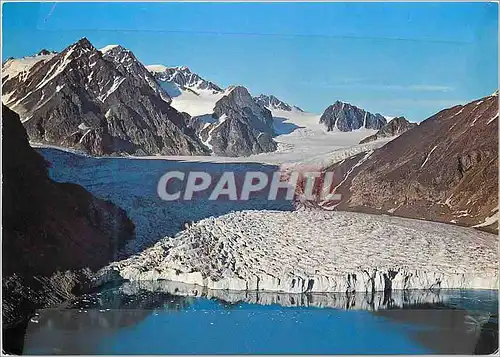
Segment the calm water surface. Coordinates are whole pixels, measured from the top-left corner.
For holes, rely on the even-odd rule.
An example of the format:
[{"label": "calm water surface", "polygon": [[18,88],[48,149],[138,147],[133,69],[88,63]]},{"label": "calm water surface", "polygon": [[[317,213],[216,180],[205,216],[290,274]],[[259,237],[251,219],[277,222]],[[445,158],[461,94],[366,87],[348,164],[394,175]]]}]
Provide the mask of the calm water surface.
[{"label": "calm water surface", "polygon": [[39,311],[29,324],[25,342],[24,354],[239,354],[243,353],[290,354],[369,354],[492,353],[498,348],[498,292],[461,290],[420,291],[367,294],[285,294],[208,291],[198,287],[164,282],[138,285],[129,283],[116,287],[110,287],[67,304],[59,308]]}]

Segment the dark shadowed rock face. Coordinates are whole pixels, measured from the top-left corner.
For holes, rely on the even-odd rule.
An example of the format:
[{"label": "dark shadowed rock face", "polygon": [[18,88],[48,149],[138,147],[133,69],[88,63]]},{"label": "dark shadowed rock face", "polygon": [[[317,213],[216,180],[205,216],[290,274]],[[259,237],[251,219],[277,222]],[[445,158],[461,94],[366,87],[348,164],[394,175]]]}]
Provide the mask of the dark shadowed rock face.
[{"label": "dark shadowed rock face", "polygon": [[272,138],[274,134],[273,127],[273,119],[270,111],[257,103],[253,99],[245,87],[237,86],[229,89],[227,94],[216,103],[213,116],[217,121],[205,127],[200,134],[202,138],[212,149],[215,154],[227,156],[244,156],[266,152],[270,152],[276,150],[276,143]]},{"label": "dark shadowed rock face", "polygon": [[[35,57],[8,61],[2,66],[3,90],[2,100],[8,107],[19,113],[30,139],[36,142],[49,143],[83,150],[95,155],[120,154],[152,155],[157,154],[204,154],[206,150],[185,123],[182,115],[170,106],[170,98],[159,86],[152,76],[131,52],[119,46],[108,49],[103,53],[94,48],[90,42],[84,38],[57,54],[47,54]],[[18,65],[25,62],[32,63],[29,67]],[[24,69],[16,72],[15,67]]]},{"label": "dark shadowed rock face", "polygon": [[464,106],[456,106],[442,111],[429,118],[413,129],[405,132],[368,156],[362,154],[331,167],[337,174],[337,180],[345,180],[339,188],[339,192],[343,195],[343,200],[337,209],[390,213],[401,216],[456,223],[469,226],[478,225],[487,230],[498,230],[496,219],[486,220],[498,213],[498,95],[493,95],[471,102]]},{"label": "dark shadowed rock face", "polygon": [[46,49],[42,49],[37,55],[39,56],[44,55],[56,54],[56,52],[54,51],[50,51]]},{"label": "dark shadowed rock face", "polygon": [[153,65],[147,67],[159,82],[169,82],[174,83],[181,88],[188,88],[196,90],[207,90],[215,92],[222,92],[222,89],[214,83],[207,80],[195,73],[191,72],[189,68],[185,66],[169,67],[157,66]]},{"label": "dark shadowed rock face", "polygon": [[102,267],[115,258],[118,251],[126,241],[134,237],[135,227],[124,211],[110,202],[96,198],[79,185],[67,183],[57,183],[48,178],[47,171],[48,163],[29,146],[28,139],[18,115],[3,106],[2,111],[3,156],[2,265],[2,315],[3,319],[4,347],[7,351],[18,352],[22,345],[22,334],[28,319],[35,309],[52,305],[71,298],[83,288],[94,271]]},{"label": "dark shadowed rock face", "polygon": [[373,114],[350,104],[337,101],[335,103],[327,108],[320,118],[320,122],[326,125],[328,131],[332,131],[336,128],[341,131],[345,132],[363,128],[380,130],[387,122],[385,118],[380,114]]},{"label": "dark shadowed rock face", "polygon": [[379,130],[376,134],[369,136],[359,142],[361,144],[377,140],[382,138],[386,138],[396,136],[401,134],[417,126],[417,123],[411,123],[403,117],[396,117],[391,120]]},{"label": "dark shadowed rock face", "polygon": [[125,75],[129,76],[131,81],[133,77],[133,81],[136,85],[142,86],[144,79],[157,95],[166,102],[170,103],[171,99],[165,91],[160,86],[156,81],[152,74],[142,65],[131,51],[121,46],[117,45],[115,46],[111,46],[100,50],[103,56],[103,58],[108,60],[115,64],[116,68]]}]

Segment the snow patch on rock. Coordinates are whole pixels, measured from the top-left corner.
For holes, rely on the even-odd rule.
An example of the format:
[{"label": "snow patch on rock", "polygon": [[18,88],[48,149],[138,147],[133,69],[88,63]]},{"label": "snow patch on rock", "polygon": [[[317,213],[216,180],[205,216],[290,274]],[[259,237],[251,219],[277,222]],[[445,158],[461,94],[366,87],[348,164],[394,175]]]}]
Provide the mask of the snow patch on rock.
[{"label": "snow patch on rock", "polygon": [[108,45],[98,50],[100,51],[100,52],[104,54],[109,51],[115,48],[119,47],[119,45]]}]

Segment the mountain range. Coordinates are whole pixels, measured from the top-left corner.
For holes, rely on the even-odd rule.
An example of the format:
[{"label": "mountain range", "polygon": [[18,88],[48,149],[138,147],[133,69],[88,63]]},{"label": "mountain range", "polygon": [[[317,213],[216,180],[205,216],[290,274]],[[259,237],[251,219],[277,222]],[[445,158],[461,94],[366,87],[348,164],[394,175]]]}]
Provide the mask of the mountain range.
[{"label": "mountain range", "polygon": [[272,138],[274,134],[272,114],[264,105],[253,98],[244,86],[231,86],[224,89],[192,72],[186,66],[170,67],[159,65],[152,65],[147,67],[167,93],[174,98],[187,93],[194,96],[192,101],[196,103],[196,97],[210,96],[214,97],[212,108],[207,108],[208,112],[202,115],[192,115],[183,111],[187,125],[197,133],[203,144],[211,150],[214,154],[224,156],[245,156],[276,150],[276,143]]},{"label": "mountain range", "polygon": [[[260,95],[254,98],[244,86],[231,86],[225,89],[193,72],[186,66],[168,67],[161,65],[144,66],[131,51],[118,45],[108,45],[98,51],[85,37],[58,53],[43,49],[37,55],[16,59],[10,58],[2,66],[2,103],[19,114],[31,141],[82,150],[92,155],[203,155],[244,156],[273,151],[277,148],[271,110],[304,112],[299,108],[289,104],[272,95]],[[320,120],[327,130],[352,131],[360,128],[381,129],[386,123],[385,118],[379,114],[372,114],[350,104],[337,101],[325,110]],[[190,113],[176,104],[188,95],[194,104],[205,103],[208,109],[202,113]]]},{"label": "mountain range", "polygon": [[[65,49],[61,53],[38,56],[26,59],[8,61],[2,66],[3,90],[2,101],[11,109],[18,113],[28,133],[30,140],[40,142],[81,149],[93,155],[118,154],[150,155],[159,154],[177,154],[181,155],[204,154],[208,152],[195,135],[186,125],[182,115],[170,105],[171,99],[157,83],[152,75],[135,57],[131,52],[119,46],[109,47],[100,52],[87,39],[83,38]],[[23,67],[25,61],[30,64]]]}]

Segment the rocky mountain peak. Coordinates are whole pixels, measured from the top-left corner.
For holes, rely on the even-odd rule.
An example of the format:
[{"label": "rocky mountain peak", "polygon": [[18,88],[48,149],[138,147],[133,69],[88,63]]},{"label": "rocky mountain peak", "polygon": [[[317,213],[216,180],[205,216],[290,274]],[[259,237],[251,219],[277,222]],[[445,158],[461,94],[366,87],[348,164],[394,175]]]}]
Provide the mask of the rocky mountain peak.
[{"label": "rocky mountain peak", "polygon": [[247,107],[255,107],[256,102],[254,100],[247,89],[243,86],[230,86],[226,92],[225,96],[237,106],[242,108]]},{"label": "rocky mountain peak", "polygon": [[178,87],[182,89],[188,88],[194,90],[205,90],[215,92],[221,92],[224,90],[212,82],[205,79],[196,73],[192,72],[187,66],[182,66],[168,67],[161,65],[150,65],[145,67],[147,68],[159,83],[168,82],[173,83]]},{"label": "rocky mountain peak", "polygon": [[53,54],[57,53],[54,51],[50,51],[46,49],[43,49],[37,53],[37,56],[43,56]]},{"label": "rocky mountain peak", "polygon": [[98,50],[104,55],[108,55],[114,53],[115,55],[118,54],[131,54],[133,55],[132,51],[120,45],[108,45]]},{"label": "rocky mountain peak", "polygon": [[366,143],[372,141],[374,141],[382,138],[386,138],[390,137],[397,136],[419,125],[418,124],[409,122],[405,117],[401,116],[402,117],[396,117],[392,119],[385,125],[375,134],[368,137],[360,141],[360,144]]},{"label": "rocky mountain peak", "polygon": [[76,44],[78,44],[83,47],[94,47],[90,41],[85,37],[83,37],[77,41]]},{"label": "rocky mountain peak", "polygon": [[254,100],[246,87],[237,85],[229,87],[224,97],[217,102],[214,108],[214,115],[217,119],[224,115],[228,116],[229,115],[243,120],[252,125],[259,130],[271,133],[273,132],[272,127],[273,121],[271,112],[266,108]]},{"label": "rocky mountain peak", "polygon": [[136,57],[132,51],[119,45],[109,45],[99,50],[102,54],[103,58],[113,63],[119,71],[126,75],[132,76],[136,81],[140,82],[145,79],[149,85],[162,99],[168,103],[171,103],[171,99],[167,92],[161,88],[161,87],[156,81],[153,75],[149,71]]},{"label": "rocky mountain peak", "polygon": [[82,38],[73,44],[69,46],[66,50],[72,49],[76,49],[78,48],[84,50],[96,51],[97,50],[89,40],[85,37]]},{"label": "rocky mountain peak", "polygon": [[381,129],[387,122],[386,118],[379,113],[373,114],[355,106],[354,105],[337,100],[325,110],[320,118],[320,122],[326,125],[328,131],[331,131],[335,129],[346,132],[362,128],[373,129]]},{"label": "rocky mountain peak", "polygon": [[397,126],[401,126],[409,124],[415,124],[417,123],[412,123],[407,120],[404,116],[398,116],[400,117],[395,117],[388,122],[387,125],[388,126],[392,126],[396,127]]},{"label": "rocky mountain peak", "polygon": [[295,109],[299,111],[303,110],[298,107],[289,105],[289,104],[279,99],[273,95],[266,95],[262,94],[254,98],[258,103],[264,106],[269,109],[274,110],[293,111],[291,110]]},{"label": "rocky mountain peak", "polygon": [[206,126],[201,130],[200,135],[204,143],[217,155],[232,156],[246,156],[276,150],[277,145],[272,138],[274,134],[273,125],[273,120],[271,112],[263,106],[256,102],[247,89],[242,86],[231,86],[225,92],[224,96],[216,102],[212,116],[216,121]]}]

